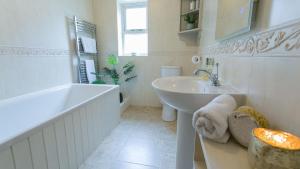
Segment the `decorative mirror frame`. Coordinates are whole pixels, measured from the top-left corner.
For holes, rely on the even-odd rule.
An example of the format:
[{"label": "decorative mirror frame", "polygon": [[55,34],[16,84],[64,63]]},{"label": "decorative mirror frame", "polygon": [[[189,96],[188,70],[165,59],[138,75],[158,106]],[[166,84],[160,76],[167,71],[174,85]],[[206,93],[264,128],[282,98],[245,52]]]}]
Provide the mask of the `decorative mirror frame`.
[{"label": "decorative mirror frame", "polygon": [[[245,27],[231,34],[225,36],[221,38],[217,38],[216,35],[217,27],[217,23],[216,25],[215,36],[215,40],[218,41],[222,41],[230,39],[239,35],[241,35],[245,33],[250,32],[251,30],[255,25],[256,17],[256,13],[258,4],[258,0],[249,0],[250,6],[248,21],[248,26]],[[218,17],[218,13],[217,11],[217,15]],[[217,19],[216,22],[218,21]]]}]

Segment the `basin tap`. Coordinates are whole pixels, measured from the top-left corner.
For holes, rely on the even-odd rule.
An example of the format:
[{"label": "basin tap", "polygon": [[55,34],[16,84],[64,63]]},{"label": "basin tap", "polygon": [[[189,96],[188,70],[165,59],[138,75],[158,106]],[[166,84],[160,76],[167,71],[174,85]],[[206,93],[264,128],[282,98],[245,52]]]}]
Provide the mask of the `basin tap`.
[{"label": "basin tap", "polygon": [[216,75],[215,73],[208,72],[210,71],[204,69],[200,69],[200,68],[195,70],[193,73],[194,77],[195,76],[199,75],[200,72],[204,72],[208,74],[209,75],[209,79],[210,79],[212,85],[215,86],[220,86],[220,83],[218,73],[218,68],[219,64],[217,62],[216,67],[217,67],[217,71]]}]

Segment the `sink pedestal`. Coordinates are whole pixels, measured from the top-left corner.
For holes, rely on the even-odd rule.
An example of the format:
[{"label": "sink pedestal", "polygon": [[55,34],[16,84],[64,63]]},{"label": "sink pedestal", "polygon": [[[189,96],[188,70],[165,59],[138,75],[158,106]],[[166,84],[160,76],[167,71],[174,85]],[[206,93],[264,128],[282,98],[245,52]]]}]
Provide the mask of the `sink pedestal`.
[{"label": "sink pedestal", "polygon": [[191,112],[184,112],[180,111],[178,112],[177,131],[177,144],[176,165],[176,169],[193,169],[194,154],[195,138],[195,131],[192,125],[192,121],[193,113]]}]

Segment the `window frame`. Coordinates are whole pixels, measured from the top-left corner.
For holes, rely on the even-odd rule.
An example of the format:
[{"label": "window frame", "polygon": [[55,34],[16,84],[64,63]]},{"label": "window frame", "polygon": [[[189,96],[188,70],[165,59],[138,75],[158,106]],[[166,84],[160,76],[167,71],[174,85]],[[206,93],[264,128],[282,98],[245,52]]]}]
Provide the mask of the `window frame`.
[{"label": "window frame", "polygon": [[[147,41],[148,39],[148,3],[146,2],[131,2],[129,3],[124,3],[120,4],[121,18],[121,27],[122,45],[122,55],[127,56],[144,56],[148,55],[148,44],[147,47],[147,53],[125,53],[125,35],[128,34],[147,34]],[[126,22],[127,20],[126,15],[126,11],[127,9],[131,9],[133,8],[146,8],[146,29],[126,29]]]}]

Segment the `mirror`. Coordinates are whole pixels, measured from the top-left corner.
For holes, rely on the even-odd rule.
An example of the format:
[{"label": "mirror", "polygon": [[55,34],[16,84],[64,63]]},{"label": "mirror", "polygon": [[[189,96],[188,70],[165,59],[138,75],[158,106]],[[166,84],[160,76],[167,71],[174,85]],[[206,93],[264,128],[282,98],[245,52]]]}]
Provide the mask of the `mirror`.
[{"label": "mirror", "polygon": [[245,33],[250,31],[253,24],[254,23],[255,15],[256,4],[257,4],[256,0],[218,0],[218,6],[217,19],[215,36],[216,40],[222,40]]}]

